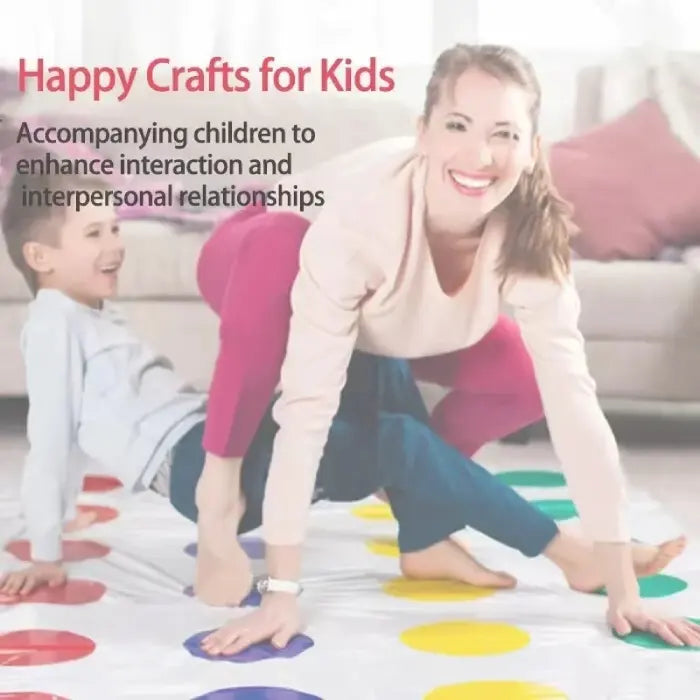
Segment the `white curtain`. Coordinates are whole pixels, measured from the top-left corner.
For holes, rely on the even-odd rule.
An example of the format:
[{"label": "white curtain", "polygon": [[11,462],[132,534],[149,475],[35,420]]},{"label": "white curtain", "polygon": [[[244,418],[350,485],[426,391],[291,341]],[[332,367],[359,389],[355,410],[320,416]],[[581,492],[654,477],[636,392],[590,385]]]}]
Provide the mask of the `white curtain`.
[{"label": "white curtain", "polygon": [[183,65],[200,64],[218,53],[233,62],[246,63],[267,55],[277,55],[281,63],[303,64],[329,56],[364,59],[372,55],[397,65],[432,60],[434,0],[351,0],[180,0],[125,0],[109,3],[98,0],[3,0],[3,16],[0,26],[0,67],[16,67],[19,57],[42,58],[57,64],[113,64],[132,65],[146,62],[157,56],[166,56]]},{"label": "white curtain", "polygon": [[429,63],[440,49],[458,40],[513,44],[526,50],[561,50],[611,53],[625,47],[654,46],[663,50],[700,51],[700,3],[689,0],[424,0],[197,0],[125,0],[109,3],[98,0],[4,0],[0,36],[0,66],[15,66],[19,56],[40,57],[61,64],[138,63],[161,54],[183,63],[198,63],[218,53],[238,62],[257,60],[261,55],[275,54],[286,62],[302,63],[338,53],[357,59],[377,54],[382,60],[400,65]]},{"label": "white curtain", "polygon": [[603,119],[614,118],[641,97],[652,97],[658,102],[667,117],[671,129],[686,146],[700,156],[700,4],[687,0],[597,0],[617,25],[625,38],[625,44],[633,49],[607,65],[604,73],[601,106]]}]

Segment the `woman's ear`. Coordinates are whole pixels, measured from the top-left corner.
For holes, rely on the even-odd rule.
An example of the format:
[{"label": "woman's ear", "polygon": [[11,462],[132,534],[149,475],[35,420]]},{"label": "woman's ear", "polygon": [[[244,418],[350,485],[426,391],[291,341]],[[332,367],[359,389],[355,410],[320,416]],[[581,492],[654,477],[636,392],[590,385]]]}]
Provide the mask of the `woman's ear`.
[{"label": "woman's ear", "polygon": [[542,154],[542,150],[541,139],[540,135],[534,135],[532,142],[532,147],[530,157],[530,161],[525,169],[528,174],[532,174]]},{"label": "woman's ear", "polygon": [[423,114],[418,117],[416,125],[416,151],[421,155],[425,155],[426,151],[426,140],[427,122]]}]

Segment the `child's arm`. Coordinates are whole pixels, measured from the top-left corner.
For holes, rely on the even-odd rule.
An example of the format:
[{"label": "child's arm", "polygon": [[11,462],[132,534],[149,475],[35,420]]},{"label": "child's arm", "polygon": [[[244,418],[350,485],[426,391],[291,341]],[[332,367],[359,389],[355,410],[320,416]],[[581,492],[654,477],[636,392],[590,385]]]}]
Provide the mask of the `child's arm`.
[{"label": "child's arm", "polygon": [[83,384],[82,354],[78,340],[70,327],[69,318],[59,314],[53,317],[30,321],[25,328],[22,340],[29,405],[27,424],[27,435],[29,449],[24,468],[21,489],[21,498],[33,563],[61,564],[62,556],[62,528],[67,509],[75,497],[74,491],[75,481],[80,476],[71,473],[80,466],[73,460]]},{"label": "child's arm", "polygon": [[[68,475],[68,481],[66,485],[66,506],[64,516],[64,523],[71,526],[77,522],[88,522],[84,515],[79,512],[77,508],[77,501],[82,489],[83,479],[87,471],[90,460],[80,448],[75,444],[70,458],[71,468]],[[63,531],[68,531],[65,527]]]}]

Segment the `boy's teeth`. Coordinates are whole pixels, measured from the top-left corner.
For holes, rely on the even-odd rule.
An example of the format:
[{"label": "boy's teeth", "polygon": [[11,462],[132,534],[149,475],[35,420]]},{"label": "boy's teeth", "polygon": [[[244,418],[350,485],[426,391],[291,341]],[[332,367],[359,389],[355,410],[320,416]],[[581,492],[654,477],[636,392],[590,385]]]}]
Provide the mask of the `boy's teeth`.
[{"label": "boy's teeth", "polygon": [[487,187],[492,183],[493,179],[475,178],[469,177],[452,172],[451,175],[457,183],[466,187],[477,188],[483,188]]}]

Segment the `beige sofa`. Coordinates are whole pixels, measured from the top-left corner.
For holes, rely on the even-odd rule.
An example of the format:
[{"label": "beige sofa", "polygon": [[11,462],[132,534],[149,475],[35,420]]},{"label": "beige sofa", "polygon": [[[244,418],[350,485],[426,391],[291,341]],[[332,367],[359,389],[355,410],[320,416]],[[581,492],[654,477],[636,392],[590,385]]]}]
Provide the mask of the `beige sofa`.
[{"label": "beige sofa", "polygon": [[[700,414],[700,271],[689,264],[665,262],[630,262],[600,263],[577,260],[574,268],[583,303],[581,327],[586,338],[590,364],[604,406],[612,410]],[[317,134],[314,144],[265,146],[198,146],[190,152],[205,154],[215,149],[217,156],[244,157],[281,157],[291,150],[295,171],[356,146],[380,138],[413,133],[415,112],[400,101],[383,96],[365,97],[322,94],[284,95],[243,95],[154,96],[143,91],[122,104],[104,105],[89,115],[98,124],[149,125],[155,118],[160,124],[199,125],[209,119],[273,126],[298,124],[315,127]],[[200,387],[207,387],[215,356],[218,329],[215,318],[198,297],[195,275],[198,253],[207,233],[176,230],[169,224],[151,221],[129,221],[122,226],[129,250],[122,277],[121,300],[136,329],[155,347],[170,356],[181,373]],[[0,396],[22,396],[26,390],[18,340],[29,296],[21,278],[10,266],[4,248],[0,252]],[[63,115],[65,119],[85,124],[85,116]],[[172,147],[153,147],[149,152],[172,153]],[[112,153],[127,151],[125,147],[114,146]],[[81,109],[71,104],[68,112]]]}]

